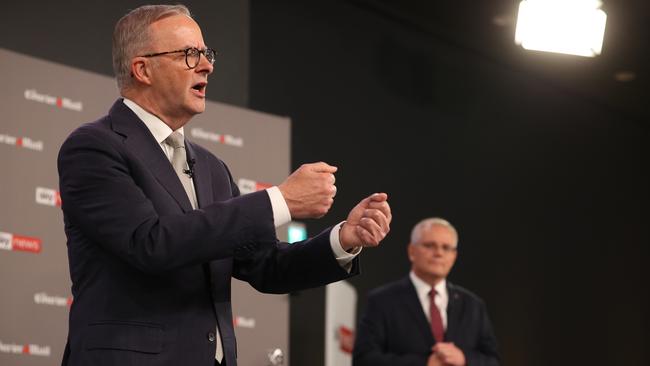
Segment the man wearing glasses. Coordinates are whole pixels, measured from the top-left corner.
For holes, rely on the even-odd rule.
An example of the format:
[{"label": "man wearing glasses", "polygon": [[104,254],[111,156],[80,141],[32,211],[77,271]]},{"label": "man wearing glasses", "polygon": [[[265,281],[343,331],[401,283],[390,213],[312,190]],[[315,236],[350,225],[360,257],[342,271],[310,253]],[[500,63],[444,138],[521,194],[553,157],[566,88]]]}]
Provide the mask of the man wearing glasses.
[{"label": "man wearing glasses", "polygon": [[92,365],[237,365],[231,303],[230,282],[233,277],[246,281],[261,292],[284,293],[326,284],[359,274],[358,254],[362,246],[377,246],[389,231],[391,216],[386,193],[376,193],[366,198],[351,210],[346,221],[306,241],[290,245],[278,242],[274,229],[294,218],[319,218],[329,211],[335,194],[334,175],[336,168],[325,163],[305,164],[277,187],[241,196],[224,162],[201,147],[185,140],[182,127],[205,108],[206,89],[217,53],[205,46],[200,29],[185,6],[154,5],[137,8],[118,21],[113,35],[113,64],[121,96],[105,117],[76,129],[60,148],[58,164],[74,302],[70,311],[68,340],[62,364],[71,366]]},{"label": "man wearing glasses", "polygon": [[428,218],[419,222],[412,230],[408,253],[412,271],[407,277],[374,290],[369,295],[366,310],[359,323],[353,357],[353,366],[436,366],[443,365],[464,366],[483,366],[499,364],[496,341],[484,302],[471,292],[446,280],[457,256],[458,235],[454,227],[446,220],[439,218]]}]

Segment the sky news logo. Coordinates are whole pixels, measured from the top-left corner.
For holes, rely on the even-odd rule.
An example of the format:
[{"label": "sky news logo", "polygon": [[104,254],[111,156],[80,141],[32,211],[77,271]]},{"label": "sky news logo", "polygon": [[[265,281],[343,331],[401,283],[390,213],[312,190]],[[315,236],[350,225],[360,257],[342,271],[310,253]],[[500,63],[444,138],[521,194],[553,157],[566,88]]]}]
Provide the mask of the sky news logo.
[{"label": "sky news logo", "polygon": [[46,94],[41,93],[33,89],[26,89],[24,92],[24,96],[26,100],[33,101],[57,107],[62,109],[66,109],[75,111],[80,112],[83,110],[83,105],[81,101],[74,101],[66,97],[57,97]]},{"label": "sky news logo", "polygon": [[55,207],[61,207],[62,203],[60,193],[56,190],[48,188],[42,187],[36,187],[35,196],[36,203],[38,204]]},{"label": "sky news logo", "polygon": [[40,239],[31,237],[17,235],[0,231],[0,250],[15,251],[20,251],[33,253],[37,254],[41,252],[42,247],[42,243]]},{"label": "sky news logo", "polygon": [[50,295],[44,292],[34,293],[34,302],[39,305],[55,306],[60,307],[70,307],[72,303],[73,299],[72,297],[67,297],[52,295]]},{"label": "sky news logo", "polygon": [[244,178],[240,178],[238,182],[238,186],[241,194],[246,194],[266,189],[272,187],[272,184],[264,183]]},{"label": "sky news logo", "polygon": [[237,137],[227,134],[221,134],[208,131],[204,130],[201,128],[190,128],[190,135],[195,138],[209,141],[236,147],[244,147],[244,142],[242,137]]},{"label": "sky news logo", "polygon": [[25,344],[5,343],[0,339],[0,353],[13,354],[21,354],[25,355],[47,357],[51,356],[51,346],[43,346],[35,344]]},{"label": "sky news logo", "polygon": [[28,137],[17,137],[5,134],[0,133],[0,144],[5,144],[37,151],[43,151],[44,145],[43,141],[38,140],[34,140]]}]

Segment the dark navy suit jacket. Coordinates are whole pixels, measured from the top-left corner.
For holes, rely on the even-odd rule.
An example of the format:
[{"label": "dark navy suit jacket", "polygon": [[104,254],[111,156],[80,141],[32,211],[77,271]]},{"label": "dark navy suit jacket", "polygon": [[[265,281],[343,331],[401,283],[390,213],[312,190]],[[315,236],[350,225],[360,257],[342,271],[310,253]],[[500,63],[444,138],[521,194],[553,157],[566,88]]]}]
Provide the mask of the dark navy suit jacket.
[{"label": "dark navy suit jacket", "polygon": [[[353,366],[425,366],[435,343],[430,326],[411,280],[407,277],[374,290],[369,294],[366,310],[359,323],[353,355]],[[447,282],[449,298],[447,313],[448,322],[444,342],[452,342],[464,352],[468,366],[485,366],[499,365],[496,341],[484,302],[474,294],[463,288]]]},{"label": "dark navy suit jacket", "polygon": [[326,284],[358,273],[358,259],[354,261],[351,275],[340,267],[331,250],[328,230],[313,238],[290,246],[276,239],[272,210],[268,194],[263,191],[241,196],[225,164],[205,149],[186,140],[188,159],[194,159],[194,184],[200,209],[194,210],[168,159],[145,125],[120,99],[113,106],[107,116],[78,128],[65,141],[59,153],[58,165],[70,270],[74,300],[70,312],[68,341],[62,364],[71,366],[86,365],[213,365],[215,352],[215,329],[218,323],[222,338],[226,364],[236,366],[236,347],[231,306],[231,276],[246,281],[260,292],[283,293]]}]

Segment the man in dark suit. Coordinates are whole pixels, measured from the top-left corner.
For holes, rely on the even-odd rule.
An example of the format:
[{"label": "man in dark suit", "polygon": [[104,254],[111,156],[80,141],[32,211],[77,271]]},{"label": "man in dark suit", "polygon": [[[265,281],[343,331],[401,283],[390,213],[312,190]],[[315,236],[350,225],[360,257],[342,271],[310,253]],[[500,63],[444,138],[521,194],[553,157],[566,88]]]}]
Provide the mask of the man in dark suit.
[{"label": "man in dark suit", "polygon": [[387,235],[391,218],[386,193],[373,194],[351,209],[346,221],[306,241],[289,246],[276,240],[275,228],[294,218],[317,218],[327,213],[334,199],[334,167],[324,163],[305,164],[277,187],[241,196],[225,164],[203,148],[183,139],[183,126],[204,109],[208,75],[213,71],[214,51],[205,46],[200,29],[184,6],[142,6],[123,17],[116,25],[113,42],[113,61],[121,96],[106,116],[75,130],[61,146],[58,162],[69,262],[74,300],[70,313],[68,340],[62,365],[236,365],[236,345],[232,317],[230,283],[232,277],[247,281],[261,292],[284,293],[337,281],[359,273],[357,254],[362,246],[375,246]]},{"label": "man in dark suit", "polygon": [[445,220],[438,218],[431,218],[420,221],[412,230],[408,253],[412,265],[409,276],[374,290],[369,295],[366,310],[359,323],[353,354],[353,366],[434,366],[443,365],[464,366],[499,365],[496,341],[484,302],[474,294],[459,286],[449,283],[446,278],[456,259],[458,236],[454,227]]}]

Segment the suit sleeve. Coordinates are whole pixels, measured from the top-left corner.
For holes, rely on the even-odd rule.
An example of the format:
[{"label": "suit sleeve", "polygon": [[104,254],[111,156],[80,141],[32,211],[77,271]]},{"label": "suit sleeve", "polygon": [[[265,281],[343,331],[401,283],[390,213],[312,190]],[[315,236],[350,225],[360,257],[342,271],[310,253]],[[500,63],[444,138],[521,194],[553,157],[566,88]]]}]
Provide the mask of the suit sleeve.
[{"label": "suit sleeve", "polygon": [[353,366],[426,366],[429,355],[419,354],[398,354],[389,352],[387,349],[389,333],[387,329],[387,318],[391,313],[382,304],[382,299],[372,295],[368,299],[367,307],[359,323],[353,353]]},{"label": "suit sleeve", "polygon": [[497,350],[497,343],[487,311],[485,304],[481,299],[480,304],[480,308],[479,331],[478,340],[475,348],[464,350],[467,366],[499,366],[499,358]]},{"label": "suit sleeve", "polygon": [[264,191],[213,204],[202,209],[183,214],[158,215],[153,203],[136,183],[132,175],[133,163],[116,141],[96,131],[82,127],[68,138],[59,152],[58,163],[60,186],[67,231],[78,239],[76,243],[97,243],[105,250],[121,258],[131,265],[146,273],[155,274],[194,264],[232,256],[238,244],[253,241],[269,241],[275,238],[269,199]]},{"label": "suit sleeve", "polygon": [[[278,241],[275,237],[272,242],[254,241],[248,242],[236,248],[234,254],[233,277],[247,282],[257,290],[264,293],[282,294],[321,286],[357,275],[360,271],[358,257],[353,260],[351,269],[349,272],[341,267],[333,254],[329,238],[331,227],[313,238],[290,244]],[[239,188],[234,182],[227,166],[223,164],[228,174],[232,191],[234,196],[240,196]]]},{"label": "suit sleeve", "polygon": [[268,293],[285,293],[320,286],[351,277],[359,273],[359,258],[354,258],[352,265],[352,269],[349,274],[337,261],[332,251],[329,239],[330,228],[315,237],[307,240],[290,244],[276,241],[272,243],[249,243],[236,249],[234,257],[235,263],[233,276],[241,280],[249,282],[258,291]]}]

